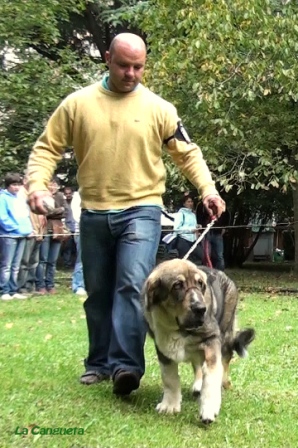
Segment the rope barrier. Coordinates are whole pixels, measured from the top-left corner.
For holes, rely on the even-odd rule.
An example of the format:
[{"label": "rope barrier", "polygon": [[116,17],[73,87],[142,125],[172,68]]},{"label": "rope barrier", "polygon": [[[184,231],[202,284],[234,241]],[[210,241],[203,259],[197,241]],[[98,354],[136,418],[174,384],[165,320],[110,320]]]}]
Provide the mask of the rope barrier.
[{"label": "rope barrier", "polygon": [[[282,230],[286,230],[298,222],[298,221],[293,221],[291,222],[271,224],[259,224],[261,225],[255,224],[240,225],[220,226],[213,226],[212,224],[213,229],[239,229],[244,228],[242,229],[261,228],[270,228],[275,229],[281,227],[285,228]],[[79,232],[69,232],[71,233],[52,234],[54,233],[39,234],[35,234],[31,236],[14,236],[7,234],[0,234],[0,238],[27,238],[44,237],[48,236],[52,237],[53,235],[58,236],[76,236],[80,234]],[[174,230],[175,229],[163,230],[173,233],[193,234],[196,231],[204,231],[210,228],[208,223],[207,227],[198,227],[191,229],[184,230],[180,229]],[[169,227],[168,225],[164,227]]]}]

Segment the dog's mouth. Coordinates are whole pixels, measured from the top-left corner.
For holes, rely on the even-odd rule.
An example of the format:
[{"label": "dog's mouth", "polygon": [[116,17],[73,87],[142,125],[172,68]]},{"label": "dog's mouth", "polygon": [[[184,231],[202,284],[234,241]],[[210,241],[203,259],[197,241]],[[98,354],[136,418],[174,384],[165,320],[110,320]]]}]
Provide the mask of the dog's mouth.
[{"label": "dog's mouth", "polygon": [[194,332],[198,330],[203,326],[204,322],[204,316],[196,316],[194,317],[192,316],[187,318],[182,322],[181,323],[177,317],[176,320],[178,326],[181,331],[192,332]]}]

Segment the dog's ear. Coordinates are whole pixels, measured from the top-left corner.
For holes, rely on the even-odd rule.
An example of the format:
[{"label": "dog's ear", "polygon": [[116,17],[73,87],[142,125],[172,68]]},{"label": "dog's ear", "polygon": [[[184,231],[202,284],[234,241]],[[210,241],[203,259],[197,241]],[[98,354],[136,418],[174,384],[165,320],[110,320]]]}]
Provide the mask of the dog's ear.
[{"label": "dog's ear", "polygon": [[143,295],[145,304],[145,308],[150,311],[152,307],[158,304],[167,299],[168,295],[168,289],[162,281],[161,277],[153,278],[149,277],[145,283],[143,290]]}]

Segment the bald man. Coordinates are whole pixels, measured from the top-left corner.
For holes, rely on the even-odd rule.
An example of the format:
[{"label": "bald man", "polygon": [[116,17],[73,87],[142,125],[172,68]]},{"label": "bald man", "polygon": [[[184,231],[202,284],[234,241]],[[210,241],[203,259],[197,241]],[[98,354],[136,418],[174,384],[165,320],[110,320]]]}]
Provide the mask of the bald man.
[{"label": "bald man", "polygon": [[115,36],[106,55],[106,59],[109,70],[102,80],[70,95],[61,103],[50,118],[44,131],[34,146],[28,162],[29,192],[30,208],[37,213],[45,214],[48,197],[48,184],[65,148],[72,146],[78,166],[77,177],[81,199],[82,211],[80,225],[83,271],[88,297],[84,304],[88,329],[89,349],[85,362],[85,370],[80,379],[82,384],[88,385],[111,379],[113,383],[113,392],[118,395],[127,395],[138,388],[145,370],[144,349],[146,330],[140,300],[140,291],[145,280],[155,264],[161,229],[160,223],[162,203],[162,195],[165,191],[165,169],[162,159],[162,147],[166,148],[173,160],[199,191],[209,214],[220,216],[224,208],[224,203],[215,188],[211,175],[198,146],[191,142],[177,114],[175,107],[143,86],[141,82],[146,60],[146,48],[142,39],[135,34],[125,33]]}]

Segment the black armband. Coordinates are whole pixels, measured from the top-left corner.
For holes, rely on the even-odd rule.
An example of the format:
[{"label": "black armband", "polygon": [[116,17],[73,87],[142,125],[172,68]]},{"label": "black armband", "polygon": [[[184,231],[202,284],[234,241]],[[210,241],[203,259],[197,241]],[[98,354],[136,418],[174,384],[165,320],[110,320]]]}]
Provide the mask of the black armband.
[{"label": "black armband", "polygon": [[190,138],[182,123],[182,121],[178,121],[177,126],[177,130],[176,128],[175,134],[166,139],[164,142],[166,144],[172,139],[174,138],[180,141],[183,141],[187,143],[187,144],[191,143],[191,139]]}]

